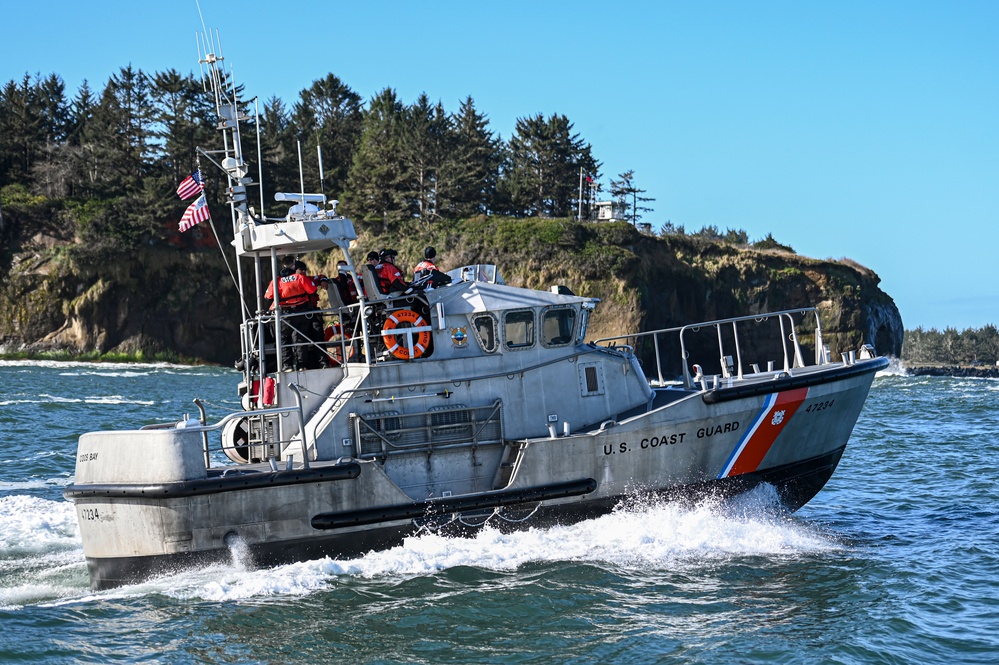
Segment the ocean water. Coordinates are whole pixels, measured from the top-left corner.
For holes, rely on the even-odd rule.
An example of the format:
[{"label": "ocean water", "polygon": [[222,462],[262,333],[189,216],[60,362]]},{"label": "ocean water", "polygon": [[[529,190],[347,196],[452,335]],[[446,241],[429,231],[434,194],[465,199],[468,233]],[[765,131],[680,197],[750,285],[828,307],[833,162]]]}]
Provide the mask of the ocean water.
[{"label": "ocean water", "polygon": [[731,502],[707,501],[696,505],[634,503],[608,516],[570,526],[508,534],[487,530],[472,540],[417,536],[399,547],[349,560],[316,560],[264,570],[246,570],[237,563],[187,572],[105,592],[91,592],[72,505],[61,497],[72,477],[77,436],[89,430],[137,426],[198,413],[192,398],[205,400],[212,421],[237,408],[234,373],[222,369],[151,365],[0,362],[0,662],[107,663],[999,663],[999,380],[908,377],[899,372],[879,376],[839,469],[817,498],[792,516],[780,511],[767,487]]}]

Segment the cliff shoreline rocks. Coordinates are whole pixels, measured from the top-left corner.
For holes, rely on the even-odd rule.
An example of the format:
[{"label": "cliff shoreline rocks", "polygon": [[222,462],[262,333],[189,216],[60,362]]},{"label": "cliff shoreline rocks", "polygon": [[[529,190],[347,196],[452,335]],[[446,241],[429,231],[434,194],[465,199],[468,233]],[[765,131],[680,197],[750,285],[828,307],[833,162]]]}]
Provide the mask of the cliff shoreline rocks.
[{"label": "cliff shoreline rocks", "polygon": [[965,377],[976,378],[999,378],[999,367],[979,366],[956,366],[934,365],[920,365],[922,366],[905,367],[906,374],[910,376],[943,376],[965,378]]}]

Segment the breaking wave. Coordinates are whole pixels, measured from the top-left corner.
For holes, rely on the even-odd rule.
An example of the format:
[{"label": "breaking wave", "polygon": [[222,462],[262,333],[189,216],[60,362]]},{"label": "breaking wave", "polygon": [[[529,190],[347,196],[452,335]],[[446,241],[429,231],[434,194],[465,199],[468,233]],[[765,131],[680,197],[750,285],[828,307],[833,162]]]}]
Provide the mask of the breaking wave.
[{"label": "breaking wave", "polygon": [[895,376],[899,376],[903,377],[908,376],[908,373],[901,358],[889,356],[889,364],[887,368],[876,373],[876,377]]}]

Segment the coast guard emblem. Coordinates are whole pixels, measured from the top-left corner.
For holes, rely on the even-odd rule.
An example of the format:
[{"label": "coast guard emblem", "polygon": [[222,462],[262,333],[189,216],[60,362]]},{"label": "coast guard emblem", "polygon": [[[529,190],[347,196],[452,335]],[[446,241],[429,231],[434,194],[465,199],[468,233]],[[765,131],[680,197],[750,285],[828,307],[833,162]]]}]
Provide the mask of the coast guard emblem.
[{"label": "coast guard emblem", "polygon": [[466,348],[468,339],[467,334],[467,326],[463,327],[450,328],[452,342],[454,348]]}]

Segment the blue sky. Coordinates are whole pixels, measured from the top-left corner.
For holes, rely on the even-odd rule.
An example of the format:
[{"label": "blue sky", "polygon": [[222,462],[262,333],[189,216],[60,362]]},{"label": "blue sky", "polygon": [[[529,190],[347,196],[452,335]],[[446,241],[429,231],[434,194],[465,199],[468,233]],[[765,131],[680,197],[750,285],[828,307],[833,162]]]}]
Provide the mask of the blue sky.
[{"label": "blue sky", "polygon": [[[603,183],[632,168],[638,185],[656,199],[646,220],[657,226],[667,220],[695,231],[706,225],[746,230],[755,241],[768,233],[807,257],[852,259],[879,273],[882,288],[895,299],[907,327],[978,327],[999,320],[999,1],[796,2],[621,2],[431,2],[246,1],[239,3],[201,0],[205,23],[221,30],[224,56],[251,95],[279,96],[290,105],[310,82],[332,71],[366,99],[390,86],[409,104],[423,91],[452,111],[470,94],[500,136],[509,139],[518,116],[565,113],[602,163]],[[99,90],[112,72],[129,63],[146,71],[196,71],[195,33],[201,26],[194,0],[152,4],[107,0],[86,3],[59,1],[10,4],[0,29],[0,82],[35,72],[61,74],[72,94],[84,78]]]}]

